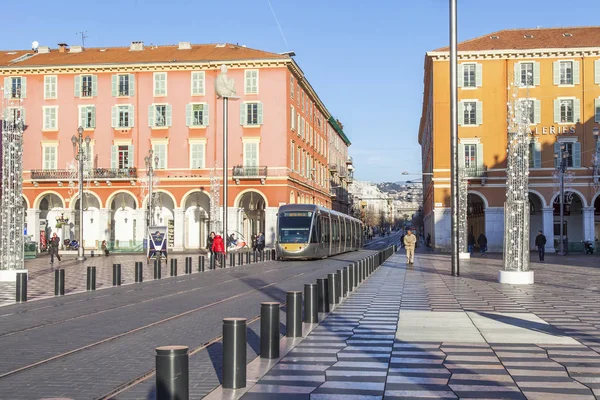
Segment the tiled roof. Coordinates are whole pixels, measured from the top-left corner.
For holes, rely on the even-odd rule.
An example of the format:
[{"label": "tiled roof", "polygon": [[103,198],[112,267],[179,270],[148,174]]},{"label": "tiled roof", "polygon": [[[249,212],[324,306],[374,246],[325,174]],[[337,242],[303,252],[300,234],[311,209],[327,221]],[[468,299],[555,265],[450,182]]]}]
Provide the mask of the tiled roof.
[{"label": "tiled roof", "polygon": [[[214,44],[191,45],[190,49],[179,50],[178,45],[150,46],[146,45],[142,51],[131,51],[129,47],[87,48],[80,52],[65,51],[61,52],[57,49],[52,49],[47,53],[19,50],[14,55],[12,51],[0,51],[0,67],[15,66],[23,67],[88,65],[99,64],[124,64],[147,63],[176,62],[193,62],[224,61],[268,59],[290,59],[289,55],[282,55],[231,44],[218,45]],[[17,63],[10,61],[26,53],[35,55]]]},{"label": "tiled roof", "polygon": [[[578,48],[600,47],[600,26],[594,27],[572,27],[550,28],[516,29],[502,30],[462,42],[458,44],[458,51],[512,50]],[[434,50],[440,52],[449,51],[449,47],[446,47]]]}]

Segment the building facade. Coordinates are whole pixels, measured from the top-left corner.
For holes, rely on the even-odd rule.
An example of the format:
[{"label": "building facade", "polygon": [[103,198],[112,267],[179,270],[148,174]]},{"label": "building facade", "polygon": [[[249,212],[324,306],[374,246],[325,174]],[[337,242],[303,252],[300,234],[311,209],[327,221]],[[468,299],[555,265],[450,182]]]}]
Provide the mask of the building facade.
[{"label": "building facade", "polygon": [[328,119],[327,134],[329,143],[328,152],[328,170],[330,173],[330,194],[332,198],[332,209],[346,214],[350,214],[352,205],[351,204],[352,200],[349,194],[349,186],[352,182],[354,173],[353,160],[348,154],[348,149],[351,144],[349,140],[343,131],[343,127],[340,122],[332,117]]},{"label": "building facade", "polygon": [[[244,236],[248,241],[252,234],[263,231],[268,244],[275,240],[276,210],[282,204],[304,202],[331,207],[329,160],[330,133],[328,128],[331,115],[290,55],[270,53],[230,44],[193,45],[185,41],[173,46],[146,46],[141,42],[132,42],[128,48],[84,48],[62,44],[56,49],[42,46],[32,51],[6,51],[0,53],[0,66],[5,98],[19,101],[17,107],[4,107],[3,119],[21,118],[25,121],[24,160],[24,199],[27,209],[27,231],[36,241],[56,231],[63,238],[79,238],[79,225],[84,226],[84,248],[96,249],[104,239],[116,250],[141,250],[148,219],[148,159],[155,169],[154,190],[156,198],[151,210],[155,224],[169,227],[168,247],[175,250],[204,248],[209,230],[220,230],[223,193],[223,103],[215,94],[214,83],[222,65],[228,67],[227,76],[234,79],[238,99],[229,101],[228,124],[228,232]],[[83,204],[85,221],[79,221],[76,163],[71,139],[81,125],[87,138]]]},{"label": "building facade", "polygon": [[[583,241],[600,237],[600,208],[598,174],[598,139],[593,133],[600,123],[600,27],[505,30],[460,43],[458,47],[458,81],[459,167],[465,174],[468,193],[467,206],[467,225],[476,237],[482,232],[487,236],[489,249],[500,251],[503,245],[505,184],[507,171],[506,161],[508,104],[519,102],[527,114],[531,129],[529,155],[530,240],[533,249],[537,230],[542,230],[547,238],[546,251],[553,252],[558,245],[560,226],[560,195],[557,169],[560,150],[567,152],[564,203],[565,231],[571,251],[583,250]],[[446,251],[450,248],[450,109],[449,50],[445,48],[427,53],[425,60],[423,109],[419,132],[419,142],[422,147],[422,164],[424,187],[424,216],[425,234],[431,233],[433,246]],[[513,81],[519,88],[510,88]]]}]

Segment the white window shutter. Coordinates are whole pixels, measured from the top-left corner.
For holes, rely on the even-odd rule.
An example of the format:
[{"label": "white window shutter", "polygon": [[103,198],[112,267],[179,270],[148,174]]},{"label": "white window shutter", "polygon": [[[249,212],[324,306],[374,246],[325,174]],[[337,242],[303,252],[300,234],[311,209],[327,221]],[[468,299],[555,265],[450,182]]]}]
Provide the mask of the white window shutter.
[{"label": "white window shutter", "polygon": [[554,123],[560,123],[560,100],[556,99],[554,101]]},{"label": "white window shutter", "polygon": [[572,157],[573,161],[573,167],[576,168],[580,168],[581,166],[581,143],[575,141],[572,145],[573,153]]},{"label": "white window shutter", "polygon": [[21,95],[20,93],[21,98],[26,98],[27,86],[27,79],[26,77],[22,77],[21,80]]},{"label": "white window shutter", "polygon": [[134,166],[134,147],[133,145],[129,145],[128,148],[128,163],[127,167],[129,168],[133,168]]},{"label": "white window shutter", "polygon": [[118,96],[118,86],[119,76],[117,75],[112,75],[111,78],[111,90],[113,98]]},{"label": "white window shutter", "polygon": [[198,72],[193,72],[191,73],[192,89],[192,95],[197,95],[199,91],[199,85]]},{"label": "white window shutter", "polygon": [[482,101],[477,101],[476,104],[476,123],[477,125],[481,125],[483,122],[483,116]]},{"label": "white window shutter", "polygon": [[186,104],[186,126],[191,127],[189,126],[193,126],[192,109],[192,104]]},{"label": "white window shutter", "polygon": [[600,98],[598,98],[594,100],[595,112],[595,122],[598,123],[600,122]]},{"label": "white window shutter", "polygon": [[6,77],[4,79],[4,96],[5,98],[9,98],[10,96],[10,78]]},{"label": "white window shutter", "polygon": [[463,87],[464,85],[464,69],[462,64],[459,64],[457,67],[457,87]]},{"label": "white window shutter", "polygon": [[129,86],[129,96],[135,96],[135,75],[133,74],[129,74],[128,84]]},{"label": "white window shutter", "polygon": [[534,124],[538,124],[541,123],[541,100],[534,100]]},{"label": "white window shutter", "polygon": [[111,109],[111,127],[113,128],[117,128],[118,126],[118,106],[112,106]]},{"label": "white window shutter", "polygon": [[521,83],[521,63],[519,62],[515,62],[514,67],[514,73],[513,82],[517,82]]},{"label": "white window shutter", "polygon": [[96,128],[96,108],[95,106],[91,106],[90,108],[91,118],[90,124],[90,128]]},{"label": "white window shutter", "polygon": [[20,112],[21,110],[20,116],[21,114],[21,119],[24,125],[26,125],[26,110],[25,108],[21,108],[21,109]]},{"label": "white window shutter", "polygon": [[208,126],[209,124],[209,104],[207,103],[203,105],[203,120],[202,122],[203,126]]},{"label": "white window shutter", "polygon": [[580,62],[578,61],[573,61],[573,83],[576,84],[580,84]]},{"label": "white window shutter", "polygon": [[594,68],[595,84],[600,84],[600,60],[595,60],[594,63]]},{"label": "white window shutter", "polygon": [[240,104],[240,125],[246,125],[246,116],[247,112],[246,110],[247,104],[243,102],[241,103]]},{"label": "white window shutter", "polygon": [[476,87],[481,87],[482,85],[482,64],[478,63],[476,63]]},{"label": "white window shutter", "polygon": [[554,148],[554,167],[557,168],[558,166],[559,161],[558,156],[560,152],[560,142],[555,142],[553,146]]},{"label": "white window shutter", "polygon": [[458,125],[464,125],[464,104],[462,101],[458,103]]},{"label": "white window shutter", "polygon": [[533,159],[533,164],[534,168],[541,168],[541,154],[542,148],[541,143],[537,142],[535,142],[533,148],[534,146],[534,154],[529,156],[531,157],[532,155]]},{"label": "white window shutter", "polygon": [[534,86],[539,86],[540,84],[540,63],[536,61],[537,62],[533,62],[533,82]]},{"label": "white window shutter", "polygon": [[92,75],[92,97],[96,97],[97,95],[97,88],[98,86],[97,77],[98,79],[97,75]]},{"label": "white window shutter", "polygon": [[560,63],[559,61],[555,61],[554,63],[553,61],[553,79],[554,85],[559,85],[560,83]]},{"label": "white window shutter", "polygon": [[465,151],[464,144],[459,144],[458,148],[459,152],[458,157],[459,166],[460,168],[464,168],[465,166]]},{"label": "white window shutter", "polygon": [[74,96],[77,97],[81,97],[81,77],[80,75],[76,75],[75,77],[74,75]]},{"label": "white window shutter", "polygon": [[258,124],[261,125],[263,124],[263,103],[261,102],[260,101],[257,105],[258,120]]},{"label": "white window shutter", "polygon": [[155,110],[155,106],[152,104],[148,106],[148,124],[150,127],[154,127],[155,115],[154,117]]},{"label": "white window shutter", "polygon": [[118,146],[114,145],[111,148],[111,169],[117,169],[118,167]]},{"label": "white window shutter", "polygon": [[81,106],[83,107],[79,107],[79,122],[78,126],[84,127],[84,128],[86,127],[85,123],[86,119],[86,115],[85,115],[87,110],[87,106]]},{"label": "white window shutter", "polygon": [[251,80],[250,71],[245,71],[245,93],[251,93]]},{"label": "white window shutter", "polygon": [[170,127],[172,124],[172,104],[171,106],[170,104],[166,106],[166,126]]},{"label": "white window shutter", "polygon": [[479,143],[476,146],[477,155],[476,153],[477,161],[476,159],[477,167],[478,172],[482,172],[484,168],[483,149],[483,144]]},{"label": "white window shutter", "polygon": [[297,117],[296,126],[297,135],[300,136],[301,136],[301,118],[300,113],[296,113]]},{"label": "white window shutter", "polygon": [[135,123],[134,111],[134,107],[135,106],[132,105],[128,106],[128,120],[129,124],[128,127],[134,127]]},{"label": "white window shutter", "polygon": [[576,99],[573,101],[574,107],[574,112],[573,110],[574,117],[574,121],[575,123],[579,123],[581,118],[580,117],[580,99]]}]

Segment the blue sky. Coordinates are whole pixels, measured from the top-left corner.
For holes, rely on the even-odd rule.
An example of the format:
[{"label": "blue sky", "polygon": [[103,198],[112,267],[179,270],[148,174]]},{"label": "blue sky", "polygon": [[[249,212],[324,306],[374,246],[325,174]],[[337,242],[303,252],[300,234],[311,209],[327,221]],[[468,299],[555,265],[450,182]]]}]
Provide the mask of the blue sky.
[{"label": "blue sky", "polygon": [[[296,60],[332,114],[339,118],[352,142],[350,153],[354,158],[357,179],[379,182],[402,180],[401,171],[417,172],[421,170],[420,147],[417,142],[423,90],[423,63],[425,52],[448,44],[448,0],[374,0],[367,2],[360,0],[270,0],[287,41],[282,38],[267,0],[243,1],[207,1],[109,0],[86,2],[28,0],[24,2],[3,2],[2,13],[5,17],[0,28],[0,49],[27,49],[33,40],[55,48],[57,43],[81,44],[76,32],[87,30],[86,46],[123,46],[134,40],[157,44],[173,44],[183,40],[198,43],[232,42],[273,52],[296,51]],[[459,41],[507,28],[520,28],[594,25],[598,20],[600,4],[593,0],[579,0],[572,5],[556,0],[459,0]]]}]

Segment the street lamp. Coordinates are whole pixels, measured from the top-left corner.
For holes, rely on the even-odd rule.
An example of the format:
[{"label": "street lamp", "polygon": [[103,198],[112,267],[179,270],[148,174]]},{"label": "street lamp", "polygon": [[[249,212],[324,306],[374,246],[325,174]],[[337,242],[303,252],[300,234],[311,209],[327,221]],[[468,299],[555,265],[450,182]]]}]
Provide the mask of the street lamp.
[{"label": "street lamp", "polygon": [[559,145],[559,153],[554,155],[555,158],[557,158],[557,167],[559,171],[560,177],[560,217],[559,246],[559,250],[558,255],[565,255],[564,242],[564,179],[564,175],[567,169],[567,162],[569,154],[566,150],[564,142]]},{"label": "street lamp", "polygon": [[148,209],[147,226],[149,227],[154,225],[153,220],[153,213],[152,206],[153,196],[154,174],[154,169],[158,167],[159,160],[158,156],[152,158],[154,151],[150,149],[147,156],[144,159],[147,172],[148,176]]},{"label": "street lamp", "polygon": [[[71,139],[73,147],[74,156],[78,163],[78,172],[79,212],[79,243],[77,260],[82,261],[86,260],[84,253],[84,248],[83,223],[84,219],[83,214],[84,209],[83,204],[83,182],[84,162],[89,161],[89,146],[92,139],[88,136],[83,139],[84,128],[80,125],[78,129],[78,136],[73,135]],[[83,143],[85,139],[85,148],[84,150]]]}]

